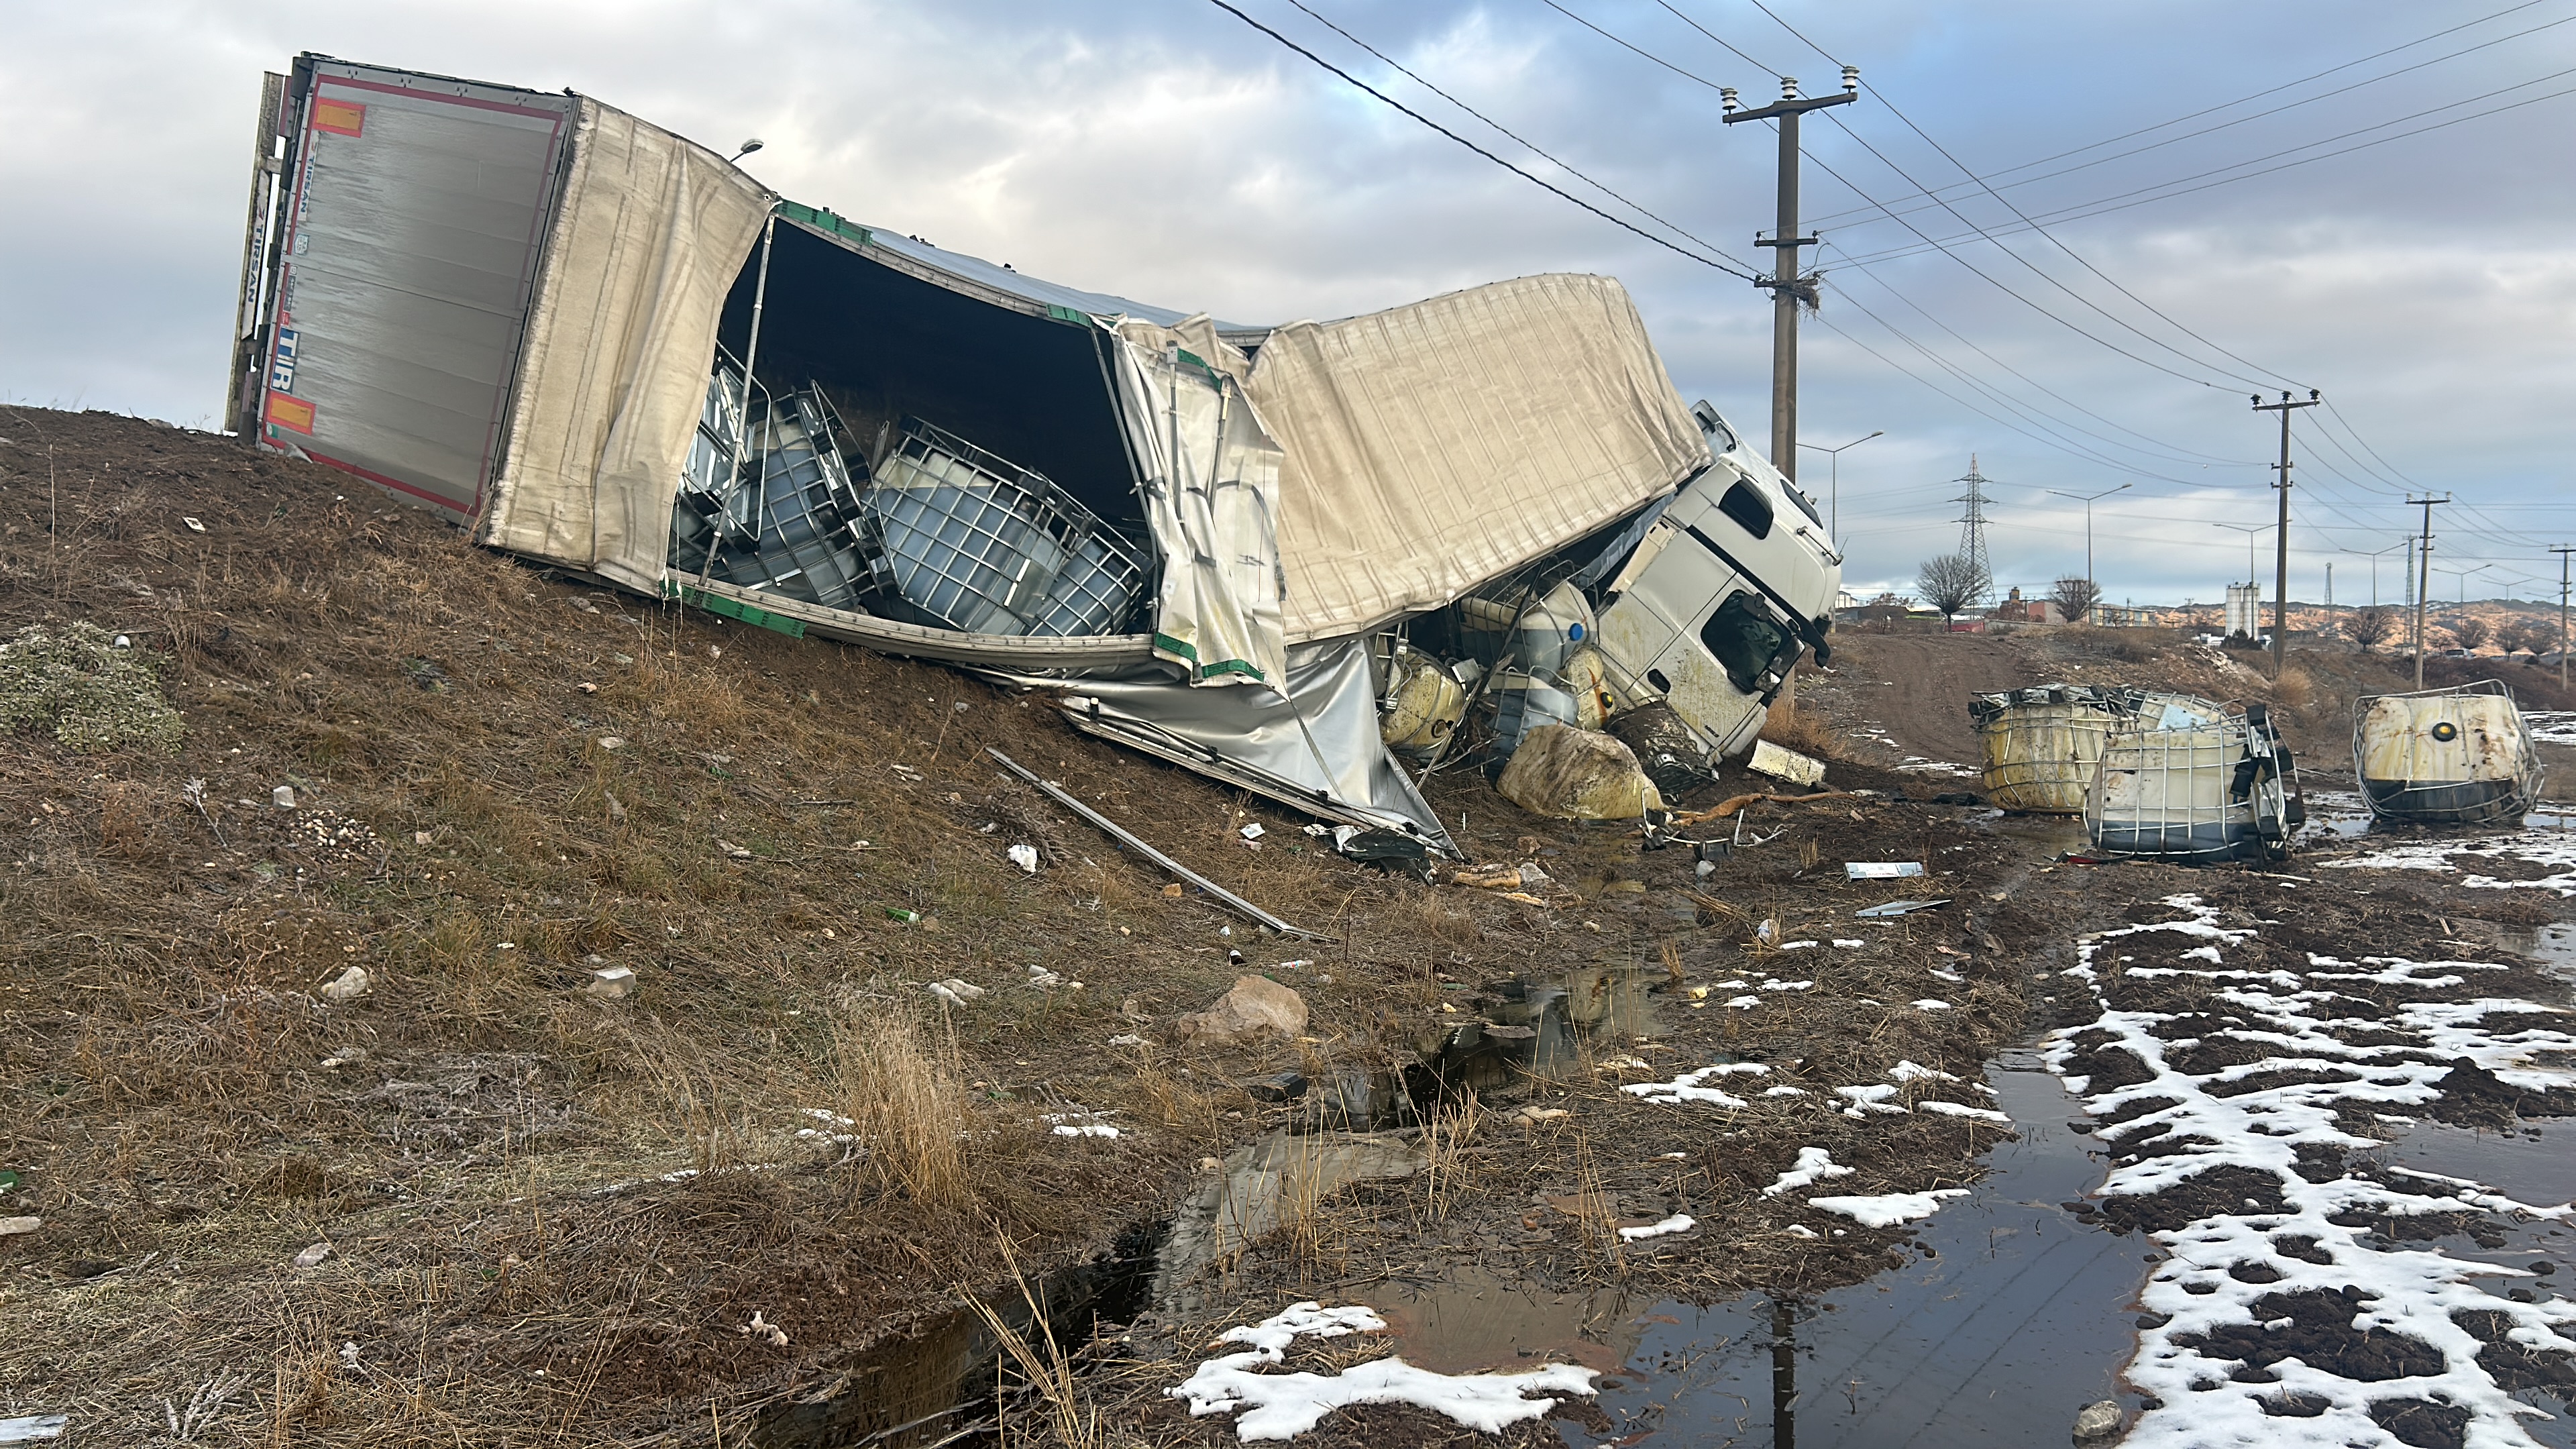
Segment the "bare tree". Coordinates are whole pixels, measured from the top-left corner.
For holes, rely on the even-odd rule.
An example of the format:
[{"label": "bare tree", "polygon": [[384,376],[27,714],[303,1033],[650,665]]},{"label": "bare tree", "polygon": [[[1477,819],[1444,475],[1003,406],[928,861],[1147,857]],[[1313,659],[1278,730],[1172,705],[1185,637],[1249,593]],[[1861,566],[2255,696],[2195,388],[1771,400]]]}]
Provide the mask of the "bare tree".
[{"label": "bare tree", "polygon": [[2497,644],[2505,653],[2538,652],[2538,646],[2535,642],[2535,630],[2527,623],[2514,621],[2498,629],[2495,636]]},{"label": "bare tree", "polygon": [[2465,616],[2447,626],[2460,647],[2475,651],[2486,643],[2490,635],[2490,628],[2485,621],[2474,616]]},{"label": "bare tree", "polygon": [[2389,610],[2375,605],[2357,611],[2343,623],[2343,630],[2366,653],[2387,639],[2394,631],[2395,619]]},{"label": "bare tree", "polygon": [[1920,566],[1917,583],[1926,603],[1943,615],[1946,624],[1987,591],[1991,581],[1986,572],[1965,555],[1953,554],[1924,561]]},{"label": "bare tree", "polygon": [[2101,591],[2097,583],[2089,578],[2070,576],[2056,580],[2049,598],[2069,624],[2083,622],[2100,601]]}]

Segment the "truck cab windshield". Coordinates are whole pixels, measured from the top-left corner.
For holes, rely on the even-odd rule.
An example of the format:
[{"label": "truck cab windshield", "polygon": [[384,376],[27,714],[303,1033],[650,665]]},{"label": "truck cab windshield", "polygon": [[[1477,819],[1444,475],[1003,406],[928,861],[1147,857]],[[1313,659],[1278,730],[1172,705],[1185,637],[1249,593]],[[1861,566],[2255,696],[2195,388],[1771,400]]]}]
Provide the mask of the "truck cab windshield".
[{"label": "truck cab windshield", "polygon": [[1773,672],[1783,653],[1797,648],[1796,640],[1774,621],[1767,609],[1751,593],[1737,591],[1715,610],[1700,631],[1703,644],[1725,670],[1731,683],[1740,693],[1758,697],[1766,693],[1765,676]]}]

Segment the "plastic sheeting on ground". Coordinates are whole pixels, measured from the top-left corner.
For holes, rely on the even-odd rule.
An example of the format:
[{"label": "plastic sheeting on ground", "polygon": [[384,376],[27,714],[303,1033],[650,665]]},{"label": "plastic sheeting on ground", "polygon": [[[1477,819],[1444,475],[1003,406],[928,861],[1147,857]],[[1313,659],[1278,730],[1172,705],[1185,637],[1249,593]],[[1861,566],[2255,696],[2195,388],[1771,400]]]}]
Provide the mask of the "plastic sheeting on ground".
[{"label": "plastic sheeting on ground", "polygon": [[1287,697],[1270,688],[1195,689],[1169,680],[1086,681],[1067,690],[1062,706],[1070,721],[1086,732],[1151,753],[1318,816],[1365,827],[1402,830],[1453,856],[1457,853],[1439,819],[1383,745],[1365,640],[1353,638],[1300,646],[1286,651]]}]

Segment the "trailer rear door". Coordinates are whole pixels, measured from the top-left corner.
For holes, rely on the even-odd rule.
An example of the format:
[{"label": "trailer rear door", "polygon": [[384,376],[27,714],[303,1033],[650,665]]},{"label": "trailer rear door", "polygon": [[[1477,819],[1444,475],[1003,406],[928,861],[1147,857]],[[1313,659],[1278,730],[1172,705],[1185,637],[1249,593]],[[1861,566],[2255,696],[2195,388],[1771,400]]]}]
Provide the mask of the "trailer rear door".
[{"label": "trailer rear door", "polygon": [[256,422],[261,438],[463,515],[478,512],[504,442],[507,401],[578,99],[316,58],[300,62],[292,112],[291,187],[266,341],[265,390]]}]

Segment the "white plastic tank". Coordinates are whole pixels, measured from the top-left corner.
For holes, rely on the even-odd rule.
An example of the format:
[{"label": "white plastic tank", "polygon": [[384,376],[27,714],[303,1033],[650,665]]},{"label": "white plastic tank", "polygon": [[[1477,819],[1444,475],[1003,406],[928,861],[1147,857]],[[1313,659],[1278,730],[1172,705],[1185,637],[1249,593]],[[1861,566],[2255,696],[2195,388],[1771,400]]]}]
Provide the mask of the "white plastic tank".
[{"label": "white plastic tank", "polygon": [[2230,714],[2205,701],[2167,695],[2109,734],[2087,798],[2084,823],[2092,849],[2107,856],[2158,858],[2188,863],[2281,858],[2296,823],[2286,753],[2262,713]]},{"label": "white plastic tank", "polygon": [[2519,820],[2538,797],[2543,772],[2533,740],[2508,687],[2498,681],[2484,681],[2469,686],[2362,698],[2356,702],[2354,745],[2356,774],[2373,815],[2393,821],[2433,824],[2483,824]]},{"label": "white plastic tank", "polygon": [[2211,701],[2167,693],[2086,685],[2052,684],[1970,697],[1969,711],[1980,740],[1983,789],[1994,806],[2015,812],[2081,815],[2110,736],[2119,728],[2179,729],[2222,719],[2223,710]]}]

